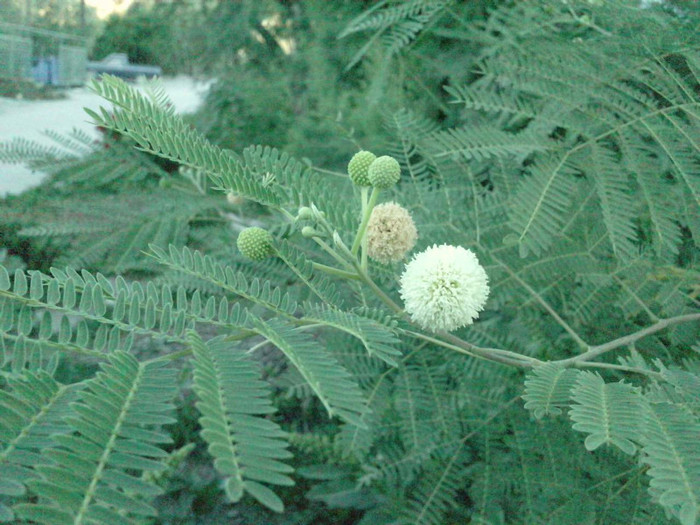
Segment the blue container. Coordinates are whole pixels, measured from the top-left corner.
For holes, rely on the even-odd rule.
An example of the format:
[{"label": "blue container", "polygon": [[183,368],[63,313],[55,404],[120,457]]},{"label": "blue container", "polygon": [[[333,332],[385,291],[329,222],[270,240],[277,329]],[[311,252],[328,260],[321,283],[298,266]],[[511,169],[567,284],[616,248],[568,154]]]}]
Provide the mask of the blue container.
[{"label": "blue container", "polygon": [[37,62],[32,69],[32,76],[35,81],[41,84],[48,85],[57,85],[59,77],[58,72],[59,64],[58,60],[54,55],[49,57],[39,58]]}]

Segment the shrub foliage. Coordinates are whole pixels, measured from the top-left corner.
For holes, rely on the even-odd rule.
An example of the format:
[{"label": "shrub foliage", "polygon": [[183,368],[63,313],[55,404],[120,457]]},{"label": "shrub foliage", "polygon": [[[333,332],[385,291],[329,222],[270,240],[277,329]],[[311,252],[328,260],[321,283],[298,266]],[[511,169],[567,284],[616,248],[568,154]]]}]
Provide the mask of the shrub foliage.
[{"label": "shrub foliage", "polygon": [[[332,165],[328,170],[264,145],[233,151],[216,145],[176,114],[157,90],[147,95],[108,76],[92,86],[111,106],[89,114],[96,124],[118,136],[107,150],[71,141],[84,157],[17,141],[1,146],[0,159],[57,165],[47,205],[76,212],[57,221],[51,214],[28,213],[16,235],[68,243],[61,261],[48,271],[0,267],[0,518],[51,524],[158,522],[159,501],[176,471],[190,389],[199,437],[189,438],[206,450],[227,500],[241,505],[250,498],[281,513],[295,481],[312,485],[307,499],[335,509],[354,509],[356,523],[683,523],[700,523],[700,267],[700,46],[696,6],[640,8],[631,2],[515,2],[485,11],[454,1],[377,2],[346,22],[340,41],[358,43],[346,69],[363,80],[368,107],[399,85],[405,88],[384,113],[385,131],[362,138],[362,149],[393,156],[402,168],[398,185],[368,194]],[[411,211],[419,236],[416,252],[438,243],[462,246],[477,254],[489,277],[490,297],[478,321],[452,333],[420,329],[402,309],[397,288],[403,264],[381,264],[367,259],[363,222],[377,197],[398,202]],[[236,229],[264,226],[272,235],[272,258],[252,262],[235,249]],[[434,90],[430,60],[436,57],[447,81],[443,92]],[[409,103],[420,88],[433,97],[433,106]],[[9,202],[4,224],[28,203]],[[152,160],[155,156],[182,167],[174,174]]]}]

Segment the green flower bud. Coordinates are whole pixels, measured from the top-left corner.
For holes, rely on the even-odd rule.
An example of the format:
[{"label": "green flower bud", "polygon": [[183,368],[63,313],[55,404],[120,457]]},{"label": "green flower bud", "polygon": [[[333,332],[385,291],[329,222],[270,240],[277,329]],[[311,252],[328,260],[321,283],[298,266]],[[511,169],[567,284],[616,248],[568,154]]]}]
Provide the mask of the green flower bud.
[{"label": "green flower bud", "polygon": [[306,226],[301,229],[302,236],[309,238],[314,237],[320,237],[321,233],[317,231],[312,227],[310,226]]},{"label": "green flower bud", "polygon": [[299,208],[297,216],[298,221],[299,220],[310,220],[314,218],[314,214],[311,208],[305,206],[300,208]]},{"label": "green flower bud", "polygon": [[355,154],[350,161],[348,165],[348,173],[353,183],[358,186],[370,186],[371,184],[368,175],[368,168],[376,158],[374,154],[368,151],[363,150]]},{"label": "green flower bud", "polygon": [[386,189],[396,184],[400,178],[400,166],[397,160],[389,156],[382,156],[373,161],[368,170],[368,177],[371,184],[375,187],[381,189]]},{"label": "green flower bud", "polygon": [[262,260],[273,254],[273,248],[272,244],[273,240],[272,235],[267,231],[258,227],[251,227],[242,231],[239,235],[237,241],[238,248],[243,255],[253,260],[258,261]]}]

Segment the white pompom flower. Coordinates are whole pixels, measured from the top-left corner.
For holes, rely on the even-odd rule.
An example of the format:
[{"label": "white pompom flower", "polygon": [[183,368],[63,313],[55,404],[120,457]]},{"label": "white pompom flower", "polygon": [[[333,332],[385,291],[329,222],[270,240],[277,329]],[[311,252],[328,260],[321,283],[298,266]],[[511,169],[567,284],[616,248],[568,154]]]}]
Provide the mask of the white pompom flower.
[{"label": "white pompom flower", "polygon": [[462,247],[445,245],[435,245],[416,255],[406,266],[400,280],[400,294],[404,302],[406,312],[411,316],[412,320],[424,328],[435,332],[443,330],[450,331],[473,323],[483,309],[489,295],[488,276],[473,252]]}]

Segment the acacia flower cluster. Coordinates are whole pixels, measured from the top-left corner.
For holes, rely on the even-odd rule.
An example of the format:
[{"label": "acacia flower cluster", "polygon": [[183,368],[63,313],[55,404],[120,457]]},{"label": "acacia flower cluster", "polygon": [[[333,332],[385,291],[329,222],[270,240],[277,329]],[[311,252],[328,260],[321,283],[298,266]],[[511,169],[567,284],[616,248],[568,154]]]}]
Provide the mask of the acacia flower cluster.
[{"label": "acacia flower cluster", "polygon": [[[398,306],[379,290],[368,275],[367,257],[386,264],[400,261],[412,250],[418,236],[416,226],[408,210],[393,201],[376,205],[380,192],[389,189],[401,180],[401,168],[399,162],[390,156],[376,156],[371,152],[362,150],[354,155],[348,165],[348,176],[361,191],[361,212],[360,223],[351,248],[345,245],[340,235],[326,219],[325,214],[313,205],[300,207],[294,220],[300,224],[302,236],[312,239],[342,266],[338,268],[312,261],[314,268],[341,277],[364,280],[399,311]],[[461,246],[435,245],[416,255],[406,266],[400,278],[400,292],[405,311],[418,326],[434,332],[451,331],[473,323],[483,309],[489,295],[488,276],[473,252]],[[273,253],[269,233],[252,228],[239,236],[239,248],[248,257],[259,260]],[[333,237],[332,247],[323,238]]]},{"label": "acacia flower cluster", "polygon": [[440,246],[435,245],[418,254],[406,265],[405,270],[400,279],[400,294],[404,302],[406,311],[417,324],[424,328],[435,332],[444,330],[450,331],[473,323],[483,309],[489,294],[488,277],[473,251],[463,248],[444,244]]},{"label": "acacia flower cluster", "polygon": [[373,259],[383,263],[390,263],[400,261],[414,247],[417,237],[417,231],[413,219],[406,209],[394,202],[388,202],[376,206],[371,213],[367,228],[367,254]]}]

